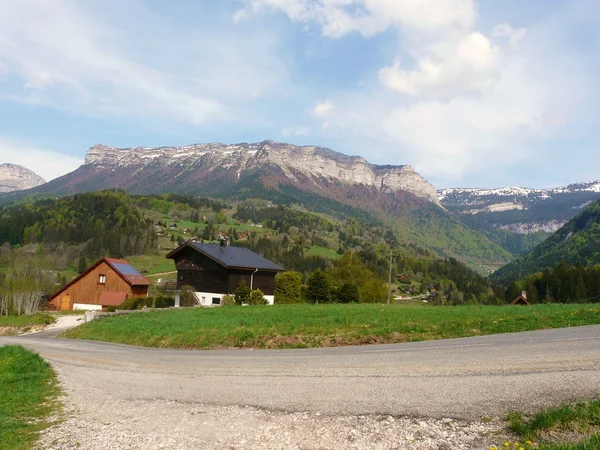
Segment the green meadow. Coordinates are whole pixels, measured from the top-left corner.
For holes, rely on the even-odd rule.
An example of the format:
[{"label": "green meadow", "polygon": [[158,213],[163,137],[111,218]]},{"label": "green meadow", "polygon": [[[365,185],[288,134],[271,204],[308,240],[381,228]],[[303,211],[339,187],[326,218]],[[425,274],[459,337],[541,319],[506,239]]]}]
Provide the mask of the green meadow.
[{"label": "green meadow", "polygon": [[557,304],[543,304],[525,307],[509,306],[479,306],[439,307],[416,305],[340,304],[266,306],[176,309],[110,317],[88,323],[64,333],[61,337],[114,342],[151,347],[201,349],[246,348],[300,348],[406,342],[452,338],[595,324],[600,324],[600,304],[575,305]]}]

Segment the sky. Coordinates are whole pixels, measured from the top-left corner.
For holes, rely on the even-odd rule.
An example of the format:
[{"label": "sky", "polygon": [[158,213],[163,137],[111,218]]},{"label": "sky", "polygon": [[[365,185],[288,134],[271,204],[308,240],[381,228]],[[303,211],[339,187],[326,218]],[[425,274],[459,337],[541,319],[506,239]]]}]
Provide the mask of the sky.
[{"label": "sky", "polygon": [[318,145],[351,155],[361,155],[374,164],[411,165],[437,187],[495,187],[502,186],[551,187],[600,178],[600,2],[594,0],[42,0],[1,0],[0,29],[0,161],[24,165],[50,181],[81,166],[88,148],[97,143],[119,147],[179,145],[208,142],[258,142],[269,139],[301,145]]}]

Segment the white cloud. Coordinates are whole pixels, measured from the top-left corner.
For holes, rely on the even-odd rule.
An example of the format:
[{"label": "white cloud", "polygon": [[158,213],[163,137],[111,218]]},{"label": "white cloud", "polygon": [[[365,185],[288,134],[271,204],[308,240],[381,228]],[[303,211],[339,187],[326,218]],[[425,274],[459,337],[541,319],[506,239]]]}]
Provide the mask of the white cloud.
[{"label": "white cloud", "polygon": [[38,147],[28,142],[2,137],[0,137],[0,163],[11,163],[23,166],[31,170],[43,178],[48,181],[73,171],[83,164],[83,159],[64,154],[57,151]]},{"label": "white cloud", "polygon": [[272,11],[281,11],[293,21],[314,24],[320,27],[324,35],[338,38],[352,32],[357,32],[365,36],[371,36],[394,26],[398,26],[424,33],[434,32],[444,28],[467,28],[474,22],[476,14],[474,0],[311,0],[245,0],[246,6],[235,14],[234,18],[238,21],[257,13]]},{"label": "white cloud", "polygon": [[525,37],[527,30],[523,28],[514,29],[511,25],[506,23],[502,23],[495,26],[492,32],[492,36],[497,37],[503,37],[508,38],[510,42],[513,46],[517,45],[519,41]]},{"label": "white cloud", "polygon": [[281,135],[285,137],[300,136],[307,136],[311,133],[310,132],[309,128],[305,126],[291,126],[287,127],[284,127],[281,132]]},{"label": "white cloud", "polygon": [[320,101],[314,106],[313,111],[314,115],[320,118],[325,118],[331,115],[334,109],[334,105],[332,101],[328,100],[323,100],[325,101]]},{"label": "white cloud", "polygon": [[403,93],[415,96],[432,91],[439,92],[444,96],[453,96],[474,91],[479,91],[491,87],[496,79],[496,70],[499,58],[499,49],[489,39],[478,32],[472,32],[463,37],[450,55],[436,54],[433,48],[420,57],[414,70],[405,70],[397,61],[393,66],[380,69],[380,80],[385,87]]},{"label": "white cloud", "polygon": [[[4,94],[0,83],[0,97],[27,103],[39,103],[85,115],[157,117],[193,124],[230,120],[240,113],[239,103],[281,91],[286,69],[274,56],[274,46],[280,45],[266,31],[242,36],[231,34],[224,35],[219,27],[204,27],[200,30],[168,28],[162,32],[161,18],[150,15],[138,2],[114,3],[119,12],[118,16],[107,15],[106,9],[92,10],[98,4],[68,0],[3,0],[0,18],[0,57],[13,81],[21,79],[24,90],[14,92],[14,81]],[[127,26],[118,26],[118,20],[128,21]]]}]

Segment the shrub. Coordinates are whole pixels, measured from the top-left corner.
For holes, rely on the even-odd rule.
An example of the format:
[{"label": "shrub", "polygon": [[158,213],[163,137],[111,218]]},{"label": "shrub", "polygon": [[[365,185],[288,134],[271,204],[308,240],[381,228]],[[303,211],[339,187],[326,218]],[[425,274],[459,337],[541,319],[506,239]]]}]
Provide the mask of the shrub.
[{"label": "shrub", "polygon": [[114,306],[110,306],[107,308],[107,312],[115,312],[117,307],[113,305]]},{"label": "shrub", "polygon": [[117,307],[117,309],[122,310],[136,310],[142,308],[146,299],[147,298],[141,298],[133,297],[126,300],[123,303]]},{"label": "shrub", "polygon": [[250,305],[265,305],[268,303],[263,293],[260,289],[256,289],[251,291],[251,294],[249,299],[247,303]]},{"label": "shrub", "polygon": [[195,290],[191,285],[186,285],[181,288],[180,295],[180,307],[192,307],[198,305],[197,299],[195,294]]},{"label": "shrub", "polygon": [[223,306],[230,306],[235,305],[235,300],[234,296],[230,295],[226,295],[222,297],[221,304]]},{"label": "shrub", "polygon": [[302,303],[302,298],[301,292],[302,288],[302,282],[301,273],[290,271],[278,275],[275,280],[275,303],[280,304],[285,304]]},{"label": "shrub", "polygon": [[357,303],[359,300],[359,292],[358,287],[355,283],[347,282],[342,284],[336,292],[336,301],[340,303]]},{"label": "shrub", "polygon": [[234,291],[235,303],[237,305],[248,304],[250,300],[251,294],[252,292],[249,286],[248,286],[243,279],[242,281]]},{"label": "shrub", "polygon": [[172,297],[164,295],[159,295],[155,298],[154,303],[154,308],[164,308],[173,307],[175,304],[175,299]]}]

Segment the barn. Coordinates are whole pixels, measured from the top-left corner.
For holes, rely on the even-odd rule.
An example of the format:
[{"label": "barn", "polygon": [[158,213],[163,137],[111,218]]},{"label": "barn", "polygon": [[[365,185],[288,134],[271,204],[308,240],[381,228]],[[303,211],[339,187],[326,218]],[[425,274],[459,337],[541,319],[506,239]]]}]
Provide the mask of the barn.
[{"label": "barn", "polygon": [[260,289],[270,305],[274,303],[275,275],[286,270],[284,268],[248,249],[222,244],[209,244],[187,241],[169,253],[166,257],[174,260],[177,271],[177,288],[187,285],[192,286],[196,292],[196,296],[202,306],[220,306],[225,295],[232,295],[243,279],[251,289]]},{"label": "barn", "polygon": [[102,258],[51,296],[49,300],[49,308],[53,310],[105,310],[110,306],[120,306],[127,298],[136,297],[148,297],[148,287],[152,284],[126,261],[121,259]]}]

